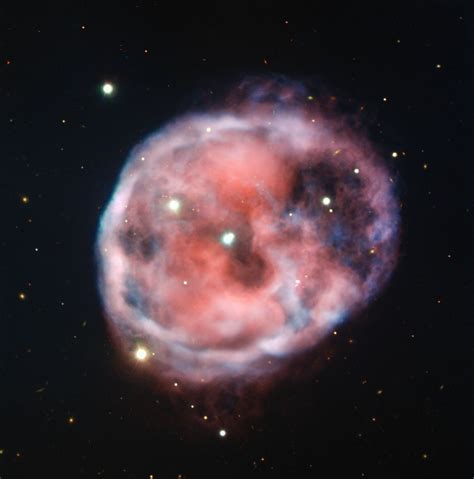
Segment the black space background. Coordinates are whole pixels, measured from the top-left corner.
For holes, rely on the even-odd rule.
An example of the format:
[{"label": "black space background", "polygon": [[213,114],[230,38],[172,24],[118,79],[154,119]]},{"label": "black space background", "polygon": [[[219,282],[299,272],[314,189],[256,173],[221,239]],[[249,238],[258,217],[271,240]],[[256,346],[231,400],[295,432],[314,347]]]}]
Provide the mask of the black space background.
[{"label": "black space background", "polygon": [[[0,273],[0,475],[2,479],[35,477],[106,478],[240,477],[397,478],[472,478],[472,364],[470,357],[472,306],[472,197],[468,192],[472,184],[473,24],[467,2],[314,2],[277,4],[272,1],[203,3],[190,7],[183,2],[138,1],[109,3],[77,2],[57,8],[49,4],[0,5],[1,268]],[[229,433],[225,441],[216,435],[219,423],[207,430],[191,419],[185,399],[181,410],[155,389],[149,375],[126,366],[108,336],[96,288],[93,246],[99,217],[131,147],[174,116],[212,101],[227,85],[247,74],[263,75],[277,73],[324,88],[347,104],[366,106],[362,117],[372,138],[387,158],[396,150],[400,156],[391,162],[398,181],[402,207],[402,243],[399,265],[388,287],[360,319],[349,322],[324,346],[335,352],[331,360],[308,378],[280,384],[265,405],[263,415],[246,423],[234,437],[232,422],[225,425]],[[106,79],[116,84],[116,95],[105,99],[99,88]]]}]

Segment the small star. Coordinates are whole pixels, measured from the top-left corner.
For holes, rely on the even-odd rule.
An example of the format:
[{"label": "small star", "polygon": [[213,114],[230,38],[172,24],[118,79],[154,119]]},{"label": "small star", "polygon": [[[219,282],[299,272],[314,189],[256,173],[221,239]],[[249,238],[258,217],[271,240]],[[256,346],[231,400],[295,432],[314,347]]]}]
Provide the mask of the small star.
[{"label": "small star", "polygon": [[440,64],[436,64],[436,68],[439,69],[441,69],[442,65]]},{"label": "small star", "polygon": [[221,429],[219,432],[219,436],[221,437],[225,437],[227,434],[226,430],[225,429]]},{"label": "small star", "polygon": [[181,207],[181,203],[177,200],[175,199],[173,199],[168,202],[168,208],[175,213],[177,213]]},{"label": "small star", "polygon": [[179,200],[175,199],[171,199],[168,203],[168,208],[175,213],[177,213],[179,210],[181,206]]},{"label": "small star", "polygon": [[75,418],[72,416],[70,416],[67,421],[68,421],[69,424],[73,424],[75,422]]},{"label": "small star", "polygon": [[206,130],[207,133],[210,133],[212,131],[211,127],[207,127]]},{"label": "small star", "polygon": [[236,235],[232,232],[230,230],[229,232],[225,232],[221,237],[221,241],[224,245],[229,246],[230,246],[234,243]]},{"label": "small star", "polygon": [[114,86],[110,83],[107,82],[102,85],[102,90],[104,94],[108,96],[112,94],[114,91]]},{"label": "small star", "polygon": [[353,172],[355,173],[353,174],[359,174],[360,173],[360,169],[358,168],[354,168]]},{"label": "small star", "polygon": [[134,354],[136,359],[139,361],[144,361],[148,358],[149,354],[148,350],[143,347],[138,347],[135,352]]},{"label": "small star", "polygon": [[392,156],[393,158],[397,158],[398,156],[398,154],[395,150],[393,153],[392,151]]},{"label": "small star", "polygon": [[321,201],[324,206],[328,206],[331,202],[331,199],[330,198],[326,196],[327,197],[323,197]]},{"label": "small star", "polygon": [[24,292],[20,292],[18,295],[19,300],[23,301],[26,300],[26,294]]},{"label": "small star", "polygon": [[25,195],[26,196],[22,196],[21,198],[21,202],[24,204],[28,204],[29,202],[29,197]]}]

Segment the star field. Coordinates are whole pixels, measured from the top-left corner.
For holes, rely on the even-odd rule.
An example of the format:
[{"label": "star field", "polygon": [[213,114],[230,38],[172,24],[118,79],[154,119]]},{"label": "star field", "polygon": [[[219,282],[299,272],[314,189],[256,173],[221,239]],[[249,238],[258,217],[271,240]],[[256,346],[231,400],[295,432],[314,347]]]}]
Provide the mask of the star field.
[{"label": "star field", "polygon": [[[267,1],[254,4],[184,7],[175,13],[155,0],[115,4],[114,8],[86,2],[51,9],[44,5],[0,7],[0,122],[3,142],[2,289],[2,333],[0,337],[0,373],[3,379],[0,403],[0,477],[33,477],[40,469],[55,477],[88,478],[313,477],[396,478],[408,475],[421,478],[471,477],[472,367],[469,334],[473,311],[466,300],[472,297],[472,170],[470,154],[472,95],[472,20],[465,1],[383,4],[279,6]],[[139,141],[186,111],[208,110],[230,85],[248,75],[277,75],[304,80],[312,87],[304,101],[316,105],[325,97],[330,108],[357,121],[388,164],[400,211],[400,257],[391,281],[374,303],[352,320],[334,326],[319,347],[291,359],[290,374],[269,386],[263,383],[237,391],[228,387],[212,402],[204,389],[197,391],[178,378],[167,379],[166,387],[158,386],[150,367],[160,352],[137,338],[125,355],[110,335],[96,283],[97,269],[94,250],[97,227],[127,155]],[[215,242],[230,255],[241,242],[241,231],[232,223],[216,232]],[[172,194],[163,201],[163,210],[177,221],[187,212],[185,198]],[[335,220],[341,214],[334,192],[319,194],[318,209]],[[367,174],[361,162],[350,165],[349,173],[356,182]],[[192,290],[194,279],[183,275],[178,286]],[[294,288],[304,288],[306,277],[294,276]],[[216,135],[213,123],[205,123],[203,135]],[[375,259],[381,252],[371,244],[365,254]],[[289,209],[287,221],[297,218],[297,209]],[[143,166],[152,160],[145,155],[137,159]]]}]

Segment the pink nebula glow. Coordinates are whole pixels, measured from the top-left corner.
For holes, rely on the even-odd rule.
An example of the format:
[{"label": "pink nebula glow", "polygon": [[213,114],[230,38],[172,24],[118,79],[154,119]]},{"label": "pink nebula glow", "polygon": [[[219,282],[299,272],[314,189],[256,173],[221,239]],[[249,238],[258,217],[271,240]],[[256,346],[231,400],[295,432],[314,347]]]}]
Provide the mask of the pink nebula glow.
[{"label": "pink nebula glow", "polygon": [[115,192],[102,217],[97,242],[101,294],[109,323],[128,351],[133,352],[139,344],[154,354],[148,359],[156,373],[192,382],[205,382],[234,377],[257,377],[279,368],[288,356],[314,346],[352,313],[363,307],[385,283],[396,262],[398,209],[388,171],[368,141],[350,129],[342,120],[327,116],[312,103],[298,99],[298,91],[269,82],[250,89],[231,107],[204,114],[192,114],[178,119],[144,141],[132,153],[120,177]]}]

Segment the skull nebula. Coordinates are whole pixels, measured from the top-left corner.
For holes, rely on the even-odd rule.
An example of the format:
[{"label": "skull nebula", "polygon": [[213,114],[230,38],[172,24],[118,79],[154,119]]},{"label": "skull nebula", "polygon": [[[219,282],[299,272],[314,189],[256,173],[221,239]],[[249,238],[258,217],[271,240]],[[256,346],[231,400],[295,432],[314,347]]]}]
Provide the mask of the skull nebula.
[{"label": "skull nebula", "polygon": [[133,150],[101,219],[97,241],[100,291],[110,327],[130,355],[137,350],[157,374],[193,383],[242,378],[256,378],[281,368],[289,356],[313,347],[347,317],[364,307],[386,282],[394,266],[397,252],[398,207],[389,173],[369,141],[344,118],[323,111],[297,88],[268,81],[242,89],[230,104],[207,113],[193,113],[174,120]]}]

